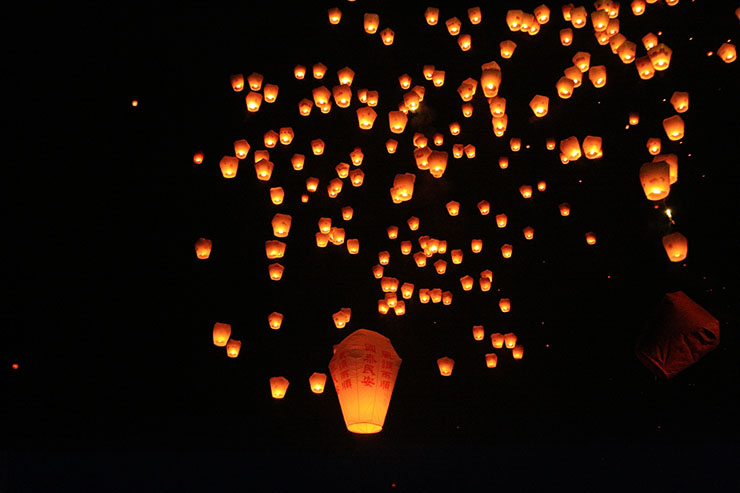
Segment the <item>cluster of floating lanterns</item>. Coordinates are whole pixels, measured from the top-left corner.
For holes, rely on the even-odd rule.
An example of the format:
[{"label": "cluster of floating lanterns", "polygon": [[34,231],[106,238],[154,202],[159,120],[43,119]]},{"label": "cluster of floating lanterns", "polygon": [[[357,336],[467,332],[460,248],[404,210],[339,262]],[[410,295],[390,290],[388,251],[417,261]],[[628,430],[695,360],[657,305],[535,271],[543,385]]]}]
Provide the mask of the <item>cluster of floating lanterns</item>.
[{"label": "cluster of floating lanterns", "polygon": [[[377,333],[360,328],[336,346],[329,366],[348,429],[359,434],[380,432],[401,361],[387,338]],[[645,81],[670,68],[672,50],[651,32],[638,41],[628,39],[620,30],[620,3],[612,0],[596,0],[592,9],[567,3],[560,11],[567,27],[558,30],[559,42],[570,47],[576,31],[591,25],[598,44],[606,47],[625,64],[634,64],[639,78]],[[448,166],[448,157],[476,159],[475,144],[453,143],[444,151],[445,135],[405,134],[410,115],[423,108],[427,87],[414,83],[415,77],[406,73],[397,76],[402,95],[381,120],[386,120],[391,135],[384,144],[388,155],[398,151],[400,138],[410,140],[414,150],[408,157],[420,171],[427,171],[436,179],[442,178]],[[336,71],[338,85],[313,87],[297,104],[299,117],[310,117],[317,108],[323,115],[336,108],[347,109],[358,100],[357,125],[361,131],[377,131],[379,92],[353,86],[356,73],[347,66]],[[507,100],[499,92],[504,72],[495,60],[475,68],[476,76],[464,79],[457,88],[462,118],[471,118],[476,94],[486,98],[490,112],[493,136],[502,138],[507,130]],[[383,297],[376,302],[379,314],[404,315],[415,292],[419,303],[453,303],[453,291],[435,287],[417,288],[413,282],[389,276],[383,271],[392,257],[390,251],[380,251],[377,264],[371,268],[373,278],[378,279]],[[232,153],[223,156],[218,164],[225,179],[235,179],[239,166],[252,151],[256,180],[270,182],[274,168],[268,149],[292,145],[295,135],[292,126],[265,131],[262,149],[253,150],[245,139],[235,140]],[[678,155],[663,152],[661,138],[650,138],[646,145],[652,160],[639,167],[639,180],[648,201],[664,201],[678,177]],[[447,254],[447,241],[420,234],[416,251],[412,241],[399,239],[399,226],[391,225],[386,229],[389,240],[398,240],[401,257],[410,256],[419,269],[430,263],[439,276],[447,272],[448,261],[441,257],[448,254],[451,264],[463,264],[464,249],[454,248]],[[596,89],[607,84],[606,65],[592,65],[592,53],[577,51],[553,87],[559,99],[570,99],[586,77]],[[234,92],[248,91],[244,98],[245,110],[251,113],[262,111],[262,103],[275,104],[279,91],[277,84],[265,83],[261,74],[253,73],[246,78],[238,73],[229,78]],[[580,139],[575,135],[558,141],[553,137],[547,138],[544,146],[551,151],[559,150],[559,160],[566,165],[584,157],[589,160],[603,158],[602,137],[587,135]],[[281,281],[285,268],[277,261],[284,257],[292,220],[289,214],[275,213],[271,222],[274,237],[264,242],[270,280]],[[512,33],[523,32],[535,37],[551,19],[552,11],[544,4],[531,11],[509,10],[505,17],[491,22],[504,22]],[[340,162],[335,168],[337,176],[326,183],[326,192],[331,199],[341,194],[346,179],[356,188],[364,183],[362,148],[357,147],[349,154],[349,162]],[[360,239],[346,237],[346,232],[328,217],[319,217],[315,234],[315,246],[345,245],[350,256],[359,253]],[[670,142],[684,138],[684,122],[681,115],[689,109],[689,93],[676,91],[669,101],[677,114],[663,119],[663,131]],[[376,198],[398,204],[412,200],[417,175],[408,171],[394,174],[389,196]],[[375,13],[364,13],[362,26],[367,35],[379,34],[383,45],[393,45],[396,33]],[[231,325],[217,322],[213,327],[213,343],[235,359],[239,354],[242,342],[231,338]],[[687,257],[687,238],[677,231],[661,238],[670,262],[680,262]],[[454,37],[462,51],[471,50],[474,40],[464,30],[464,22],[454,16],[443,21],[448,34]],[[493,348],[510,348],[513,359],[523,359],[523,349],[515,333],[490,333]],[[307,154],[322,155],[326,145],[322,139],[313,139],[305,154],[294,153],[289,162],[297,173],[303,171]],[[442,87],[448,78],[446,72],[432,65],[424,65],[421,75],[433,88]],[[548,117],[550,97],[535,93],[528,105],[536,119]],[[337,330],[346,328],[351,320],[351,308],[344,306],[330,316]],[[277,400],[285,397],[289,383],[283,376],[270,378],[271,394]],[[547,184],[542,179],[534,186],[525,183],[518,189],[524,200],[546,190]],[[196,258],[209,259],[213,241],[200,237],[195,243]],[[319,189],[320,179],[308,176],[300,201],[304,203]],[[309,378],[310,390],[322,394],[328,375],[315,372]],[[716,52],[724,63],[735,62],[735,46],[727,41]],[[518,44],[507,38],[499,43],[501,59],[512,59]],[[490,291],[494,275],[488,268],[476,276],[481,292]],[[629,5],[633,16],[641,16],[655,0],[633,0]],[[441,376],[451,376],[455,361],[446,356],[436,360]],[[441,19],[439,8],[429,7],[422,13],[428,26],[436,26]],[[283,206],[286,196],[282,186],[269,188],[271,204]],[[467,9],[467,20],[472,26],[483,22],[481,7]],[[275,311],[267,316],[269,329],[280,330],[284,315]],[[310,70],[315,81],[321,81],[330,71],[319,61]],[[328,22],[334,26],[344,20],[340,8],[328,8]],[[460,291],[472,291],[476,278],[468,274],[460,278]],[[453,200],[444,205],[451,218],[461,214],[461,203]],[[299,82],[305,79],[310,69],[300,64],[294,67],[293,77]],[[483,252],[483,239],[470,238],[470,254]],[[513,258],[514,245],[506,243],[499,247],[503,259]],[[491,213],[491,203],[482,199],[476,206],[483,217]],[[489,369],[497,367],[498,354],[485,353],[485,364]],[[486,339],[483,325],[473,326],[473,337],[477,342]],[[340,208],[343,221],[350,221],[355,213],[350,205]],[[451,137],[461,136],[461,124],[452,121],[448,126]],[[511,311],[511,299],[500,298],[498,304],[502,314]],[[564,201],[557,207],[562,218],[571,215],[571,206]],[[511,137],[509,147],[513,153],[522,148],[521,137]],[[406,223],[410,232],[419,230],[419,217],[410,217]],[[495,214],[497,228],[507,227],[507,214]],[[534,240],[534,227],[528,226],[521,231],[526,241]],[[586,244],[596,245],[596,233],[585,232]],[[502,170],[509,166],[509,157],[501,156],[497,162]],[[629,125],[639,124],[639,113],[629,113]],[[205,162],[202,151],[192,157],[196,166]],[[377,378],[370,385],[367,360]],[[665,0],[668,6],[676,5],[679,0]]]}]

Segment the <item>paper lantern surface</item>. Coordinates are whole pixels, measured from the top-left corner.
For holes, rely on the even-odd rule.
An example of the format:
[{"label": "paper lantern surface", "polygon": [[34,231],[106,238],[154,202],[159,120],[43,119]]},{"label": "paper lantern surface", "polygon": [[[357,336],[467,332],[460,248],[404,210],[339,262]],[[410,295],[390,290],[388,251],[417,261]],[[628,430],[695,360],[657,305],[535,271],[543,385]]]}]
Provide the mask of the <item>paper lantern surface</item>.
[{"label": "paper lantern surface", "polygon": [[395,351],[389,339],[376,332],[365,329],[358,329],[335,346],[335,352],[329,364],[330,373],[336,390],[347,429],[351,432],[361,434],[377,433],[382,430],[400,365],[402,360]]}]

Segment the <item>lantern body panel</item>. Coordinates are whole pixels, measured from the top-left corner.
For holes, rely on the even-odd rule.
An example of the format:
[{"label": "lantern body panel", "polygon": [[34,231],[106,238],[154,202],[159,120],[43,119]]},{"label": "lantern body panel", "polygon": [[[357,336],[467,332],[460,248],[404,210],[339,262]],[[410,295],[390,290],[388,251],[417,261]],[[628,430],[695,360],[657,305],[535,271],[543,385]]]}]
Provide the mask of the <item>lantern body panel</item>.
[{"label": "lantern body panel", "polygon": [[339,400],[346,426],[350,432],[362,434],[377,433],[382,430],[400,365],[401,360],[393,348],[389,339],[376,332],[364,329],[359,329],[351,334],[336,346],[334,355],[330,361],[329,368]]}]

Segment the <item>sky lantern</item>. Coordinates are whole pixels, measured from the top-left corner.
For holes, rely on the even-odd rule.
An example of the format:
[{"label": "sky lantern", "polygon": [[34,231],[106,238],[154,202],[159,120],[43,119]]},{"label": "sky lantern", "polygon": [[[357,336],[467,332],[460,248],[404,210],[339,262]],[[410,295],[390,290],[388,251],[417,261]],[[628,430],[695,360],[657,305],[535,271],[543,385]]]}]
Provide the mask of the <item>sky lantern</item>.
[{"label": "sky lantern", "polygon": [[431,294],[429,289],[423,288],[419,290],[419,299],[420,303],[425,304],[427,304],[431,299]]},{"label": "sky lantern", "polygon": [[278,94],[279,88],[276,84],[265,84],[263,92],[264,94],[264,101],[267,103],[272,103],[276,101]]},{"label": "sky lantern", "polygon": [[359,239],[347,239],[346,243],[347,247],[348,253],[353,255],[359,253],[360,244],[359,243]]},{"label": "sky lantern", "polygon": [[282,127],[279,131],[279,140],[282,145],[288,145],[292,142],[295,135],[294,130],[290,127]]},{"label": "sky lantern", "polygon": [[435,7],[428,7],[425,11],[425,18],[429,26],[433,26],[437,24],[439,19],[439,9]]},{"label": "sky lantern", "polygon": [[493,353],[486,353],[485,356],[486,366],[489,368],[495,368],[497,365],[497,361],[498,357],[497,354]]},{"label": "sky lantern", "polygon": [[401,316],[405,314],[406,312],[405,306],[405,302],[402,300],[397,300],[396,304],[393,308],[394,310],[394,314],[397,316]]},{"label": "sky lantern", "polygon": [[215,323],[213,327],[213,342],[215,346],[220,347],[225,347],[230,337],[232,329],[230,324],[222,323]]},{"label": "sky lantern", "polygon": [[351,318],[351,308],[341,308],[340,310],[332,315],[333,320],[336,328],[340,329],[345,327],[349,322]]},{"label": "sky lantern", "polygon": [[250,149],[250,146],[246,140],[241,139],[234,142],[234,146],[235,154],[238,159],[245,159]]},{"label": "sky lantern", "polygon": [[518,360],[522,360],[523,356],[524,349],[522,345],[515,345],[512,349],[512,355],[513,359]]},{"label": "sky lantern", "polygon": [[329,233],[329,241],[334,245],[341,245],[344,243],[346,234],[343,228],[336,227],[332,227]]},{"label": "sky lantern", "polygon": [[543,192],[546,190],[547,186],[546,182],[544,180],[540,180],[539,182],[538,180],[537,187],[538,191]]},{"label": "sky lantern", "polygon": [[411,87],[411,84],[412,80],[411,76],[405,73],[398,77],[399,84],[402,89],[407,90]]},{"label": "sky lantern", "polygon": [[515,42],[511,40],[505,40],[500,42],[499,46],[500,48],[500,53],[502,58],[507,59],[511,58],[517,46]]},{"label": "sky lantern", "polygon": [[452,149],[453,157],[456,159],[462,158],[464,154],[464,145],[462,144],[453,144]]},{"label": "sky lantern", "polygon": [[543,25],[549,22],[551,12],[549,8],[544,4],[537,6],[533,11],[533,13],[536,19],[539,24]]},{"label": "sky lantern", "polygon": [[345,178],[349,175],[350,165],[347,163],[341,162],[335,166],[335,169],[339,178]]},{"label": "sky lantern", "polygon": [[514,152],[518,152],[521,148],[521,139],[517,137],[512,137],[510,140],[510,149]]},{"label": "sky lantern", "polygon": [[517,337],[515,333],[507,333],[503,335],[504,341],[505,348],[512,349],[516,346],[517,338]]},{"label": "sky lantern", "polygon": [[317,87],[312,90],[312,95],[314,102],[317,106],[322,106],[328,104],[330,99],[332,95],[331,91],[323,85],[318,87]]},{"label": "sky lantern", "polygon": [[556,146],[556,141],[554,138],[550,137],[549,136],[546,140],[546,149],[549,150],[554,150]]},{"label": "sky lantern", "polygon": [[315,177],[308,177],[306,180],[306,190],[311,193],[315,192],[317,189],[319,183],[319,179]]},{"label": "sky lantern", "polygon": [[283,258],[286,247],[286,244],[278,240],[266,240],[265,245],[266,255],[268,259],[272,259]]},{"label": "sky lantern", "polygon": [[198,151],[194,153],[193,158],[193,163],[197,165],[202,164],[204,159],[204,153],[200,151]]},{"label": "sky lantern", "polygon": [[372,269],[373,275],[376,279],[381,279],[383,276],[384,268],[381,264],[376,264]]},{"label": "sky lantern", "polygon": [[564,28],[566,29],[561,29],[559,33],[559,37],[560,41],[563,46],[571,46],[573,39],[573,30],[570,28]]},{"label": "sky lantern", "polygon": [[434,145],[438,147],[443,145],[444,141],[444,135],[438,132],[436,133],[435,133],[433,137],[433,141]]},{"label": "sky lantern", "polygon": [[493,117],[501,117],[505,115],[506,105],[506,100],[504,97],[494,96],[489,101],[489,108],[490,112]]},{"label": "sky lantern", "polygon": [[417,267],[422,268],[426,266],[427,264],[427,255],[422,251],[421,251],[414,253],[413,258],[417,266]]},{"label": "sky lantern", "polygon": [[331,218],[327,217],[320,217],[317,223],[319,231],[323,233],[329,233],[329,230],[330,232],[332,226],[332,222]]},{"label": "sky lantern", "polygon": [[477,7],[472,7],[467,10],[469,20],[470,20],[471,24],[476,25],[480,23],[482,19],[482,15],[480,7],[476,6]]},{"label": "sky lantern", "polygon": [[505,340],[504,335],[500,333],[494,333],[490,335],[491,339],[492,347],[499,349],[503,348]]},{"label": "sky lantern", "polygon": [[461,264],[463,259],[463,251],[460,249],[453,249],[450,253],[452,263],[458,265],[456,264]]},{"label": "sky lantern", "polygon": [[[617,32],[609,37],[608,43],[613,54],[618,54],[618,49],[624,45],[624,43],[628,41],[626,37],[622,34]],[[626,62],[622,59],[623,63],[630,63],[632,60]]]},{"label": "sky lantern", "polygon": [[404,282],[400,287],[400,289],[403,299],[409,299],[413,296],[414,288],[414,284],[406,282]]},{"label": "sky lantern", "polygon": [[476,149],[474,145],[472,144],[468,144],[464,146],[463,150],[465,154],[468,159],[472,159],[475,158],[476,153]]},{"label": "sky lantern", "polygon": [[645,12],[646,8],[646,4],[645,0],[632,0],[631,4],[631,8],[634,15],[638,16],[643,14]]},{"label": "sky lantern", "polygon": [[640,120],[639,113],[637,112],[631,112],[628,117],[628,121],[629,125],[638,125]]},{"label": "sky lantern", "polygon": [[607,79],[606,67],[603,65],[596,66],[590,66],[588,73],[589,79],[592,83],[595,88],[599,88],[603,87],[606,83]]},{"label": "sky lantern", "polygon": [[660,153],[662,146],[660,138],[648,138],[646,145],[648,152],[652,155],[656,155]]},{"label": "sky lantern", "polygon": [[254,91],[250,91],[245,98],[247,109],[250,112],[257,112],[261,105],[263,98],[262,94]]},{"label": "sky lantern", "polygon": [[514,10],[508,10],[506,16],[506,22],[509,28],[513,33],[520,30],[524,13],[522,10],[512,9]]},{"label": "sky lantern", "polygon": [[594,232],[588,232],[585,234],[585,238],[588,245],[595,245],[596,243],[596,236]]},{"label": "sky lantern", "polygon": [[435,65],[427,64],[422,67],[422,73],[425,79],[428,80],[432,80],[434,72],[435,72]]},{"label": "sky lantern", "polygon": [[605,29],[604,31],[598,32],[594,32],[594,34],[599,45],[603,46],[609,44],[610,38],[609,34],[608,34]]},{"label": "sky lantern", "polygon": [[678,232],[663,236],[662,241],[664,248],[671,262],[680,262],[686,259],[688,246],[687,239],[685,236]]},{"label": "sky lantern", "polygon": [[414,231],[418,230],[420,222],[419,218],[414,216],[412,216],[408,218],[407,223],[408,226],[411,231]]},{"label": "sky lantern", "polygon": [[641,39],[644,46],[647,52],[658,45],[659,40],[658,36],[651,32],[644,35]]},{"label": "sky lantern", "polygon": [[670,102],[674,109],[678,113],[683,113],[687,111],[689,107],[689,92],[683,92],[675,91],[671,97]]},{"label": "sky lantern", "polygon": [[410,200],[413,196],[414,186],[416,175],[409,173],[397,174],[394,179],[393,187],[391,189],[391,194],[394,199],[394,202],[400,203],[401,202]]},{"label": "sky lantern", "polygon": [[583,73],[587,72],[590,67],[590,61],[591,55],[587,52],[579,51],[572,57],[572,61],[575,66]]},{"label": "sky lantern", "polygon": [[328,19],[330,24],[335,25],[339,23],[341,19],[342,15],[342,13],[340,9],[335,7],[336,8],[329,8],[328,11]]},{"label": "sky lantern", "polygon": [[479,253],[482,251],[483,241],[482,239],[472,239],[471,242],[471,251],[474,253]]},{"label": "sky lantern", "polygon": [[482,341],[485,337],[485,333],[484,326],[482,325],[474,325],[472,329],[473,336],[474,340],[478,341]]},{"label": "sky lantern", "polygon": [[585,7],[579,6],[580,7],[575,7],[570,10],[570,21],[573,26],[578,29],[585,27],[587,23],[588,18],[588,14]]},{"label": "sky lantern", "polygon": [[676,141],[682,139],[684,136],[684,122],[682,118],[678,114],[663,120],[663,126],[667,136],[672,141]]},{"label": "sky lantern", "polygon": [[230,80],[232,88],[235,92],[240,92],[244,89],[245,83],[243,74],[234,74],[230,76]]},{"label": "sky lantern", "polygon": [[495,216],[496,221],[497,225],[499,228],[503,228],[507,225],[507,221],[508,221],[507,215],[502,213]]},{"label": "sky lantern", "polygon": [[390,253],[387,251],[382,251],[378,253],[379,263],[382,265],[386,265],[389,263],[390,257]]},{"label": "sky lantern", "polygon": [[358,125],[360,129],[367,130],[371,129],[378,114],[370,107],[361,107],[356,110],[358,121]]},{"label": "sky lantern", "polygon": [[582,82],[582,73],[580,68],[576,65],[572,65],[564,70],[564,76],[571,80],[573,83],[573,87],[576,88],[580,87]]},{"label": "sky lantern", "polygon": [[311,141],[311,145],[312,151],[314,155],[319,155],[323,154],[325,148],[325,144],[323,140],[321,139],[315,139]]},{"label": "sky lantern", "polygon": [[520,194],[521,194],[523,198],[527,199],[532,197],[533,190],[531,185],[523,185],[519,187]]},{"label": "sky lantern", "polygon": [[228,339],[230,340],[226,344],[226,350],[228,358],[234,358],[238,357],[241,347],[241,341],[232,339]]},{"label": "sky lantern", "polygon": [[275,330],[279,330],[281,326],[283,319],[283,314],[276,312],[272,312],[268,317],[268,323],[271,329]]},{"label": "sky lantern", "polygon": [[661,200],[668,196],[670,192],[670,165],[664,161],[653,162],[645,163],[641,166],[639,174],[642,187],[647,198],[652,201],[656,201]]},{"label": "sky lantern", "polygon": [[634,62],[636,59],[636,43],[629,41],[624,41],[617,50],[617,54],[623,63],[628,64]]},{"label": "sky lantern", "polygon": [[573,136],[560,141],[560,149],[561,153],[567,156],[570,161],[574,161],[580,158],[582,154],[581,148],[579,143],[577,137]]},{"label": "sky lantern", "polygon": [[270,381],[271,394],[274,399],[280,399],[284,398],[287,391],[289,385],[289,381],[284,377],[281,376],[277,377],[271,377],[269,381]]},{"label": "sky lantern", "polygon": [[558,206],[561,216],[565,217],[570,215],[570,205],[567,203],[562,203]]},{"label": "sky lantern", "polygon": [[502,73],[498,65],[482,69],[480,81],[481,83],[481,87],[486,98],[492,98],[497,96],[502,79]]},{"label": "sky lantern", "polygon": [[345,67],[337,71],[337,78],[340,85],[352,86],[351,85],[354,79],[355,73],[350,67]]},{"label": "sky lantern", "polygon": [[332,93],[334,100],[338,107],[342,108],[346,108],[350,106],[351,102],[352,94],[350,86],[345,84],[340,85],[332,87]]},{"label": "sky lantern", "polygon": [[391,226],[387,227],[386,231],[389,239],[395,239],[398,237],[398,233],[399,229],[397,226]]},{"label": "sky lantern", "polygon": [[264,77],[260,74],[255,72],[251,74],[247,77],[247,81],[252,91],[259,91],[262,89],[262,85]]},{"label": "sky lantern", "polygon": [[509,298],[501,298],[499,301],[499,307],[501,312],[506,313],[510,311],[511,307],[511,302]]},{"label": "sky lantern", "polygon": [[386,149],[389,154],[394,154],[396,151],[398,147],[398,143],[399,142],[394,139],[388,139],[385,144],[386,145]]},{"label": "sky lantern", "polygon": [[474,278],[469,275],[467,275],[460,278],[460,281],[463,291],[468,291],[472,290],[474,283]]},{"label": "sky lantern", "polygon": [[393,44],[394,40],[395,34],[393,30],[389,28],[384,28],[380,33],[381,39],[384,45],[389,46]]},{"label": "sky lantern", "polygon": [[450,376],[452,373],[454,365],[454,360],[448,357],[442,357],[437,360],[438,367],[441,375],[444,376]]},{"label": "sky lantern", "polygon": [[534,228],[528,226],[523,229],[523,234],[525,238],[525,239],[529,240],[533,239],[534,235]]},{"label": "sky lantern", "polygon": [[273,263],[268,266],[268,273],[271,280],[275,281],[279,281],[282,277],[284,270],[284,266],[278,263]]},{"label": "sky lantern", "polygon": [[306,116],[310,115],[311,110],[313,106],[313,102],[305,98],[298,102],[299,114],[302,116]]},{"label": "sky lantern", "polygon": [[327,233],[323,233],[319,231],[315,233],[315,237],[316,245],[321,248],[323,248],[327,246],[329,242],[329,236]]},{"label": "sky lantern", "polygon": [[635,66],[641,79],[646,80],[651,79],[655,73],[655,69],[648,56],[643,56],[635,59]]},{"label": "sky lantern", "polygon": [[556,88],[558,95],[562,99],[567,99],[571,97],[574,91],[575,83],[569,78],[565,76],[560,78],[556,84]]},{"label": "sky lantern", "polygon": [[529,105],[531,109],[535,116],[540,118],[545,116],[548,112],[549,103],[549,99],[547,96],[539,95],[535,95],[530,102]]},{"label": "sky lantern", "polygon": [[609,13],[604,10],[596,10],[590,13],[591,23],[593,28],[595,32],[601,32],[606,31],[609,20]]},{"label": "sky lantern", "polygon": [[461,110],[464,117],[469,118],[472,116],[474,109],[472,103],[466,102],[468,103],[463,103],[461,106]]},{"label": "sky lantern", "polygon": [[430,153],[428,161],[429,163],[429,170],[431,175],[435,178],[441,178],[445,171],[447,166],[448,158],[448,152],[435,150]]},{"label": "sky lantern", "polygon": [[199,238],[195,243],[195,247],[196,257],[199,259],[208,259],[210,256],[212,248],[212,240],[204,238]]},{"label": "sky lantern", "polygon": [[287,237],[289,233],[292,221],[292,216],[284,214],[276,213],[273,218],[271,223],[273,229],[273,233],[275,237],[282,238]]},{"label": "sky lantern", "polygon": [[489,202],[485,200],[480,200],[482,201],[478,202],[477,206],[481,215],[488,215],[490,212],[490,204]]},{"label": "sky lantern", "polygon": [[408,118],[406,114],[400,111],[395,110],[393,111],[389,111],[388,116],[390,130],[392,133],[399,134],[403,132],[406,126]]},{"label": "sky lantern", "polygon": [[450,216],[456,216],[459,214],[460,204],[459,202],[455,201],[450,201],[446,204],[446,208]]},{"label": "sky lantern", "polygon": [[377,302],[378,312],[379,314],[383,315],[387,314],[390,309],[386,300],[382,299]]},{"label": "sky lantern", "polygon": [[379,15],[372,13],[364,13],[364,29],[366,33],[370,34],[374,34],[377,30],[379,26]]},{"label": "sky lantern", "polygon": [[735,61],[737,57],[736,48],[734,44],[726,42],[719,47],[717,51],[717,55],[721,58],[723,62],[727,63],[731,63]]},{"label": "sky lantern", "polygon": [[441,275],[445,273],[446,271],[447,266],[447,262],[446,261],[442,259],[438,259],[438,260],[434,262],[433,266],[434,266],[436,272]]},{"label": "sky lantern", "polygon": [[490,291],[492,284],[492,280],[486,277],[480,277],[479,280],[479,285],[482,292],[485,292]]},{"label": "sky lantern", "polygon": [[512,256],[513,250],[513,246],[510,244],[505,244],[501,246],[501,253],[503,257],[504,258],[509,258]]},{"label": "sky lantern", "polygon": [[297,80],[301,80],[305,78],[306,71],[306,67],[302,65],[299,64],[294,67],[294,76]]},{"label": "sky lantern", "polygon": [[654,162],[661,161],[667,162],[669,164],[670,184],[674,184],[677,180],[678,170],[678,158],[676,154],[661,154],[654,156],[653,160]]},{"label": "sky lantern", "polygon": [[222,173],[223,177],[228,179],[233,178],[236,176],[238,168],[238,158],[231,156],[224,156],[220,161],[219,165]]},{"label": "sky lantern", "polygon": [[669,47],[662,43],[659,43],[648,50],[648,56],[651,63],[656,71],[660,71],[665,70],[669,67],[672,53],[672,51]]},{"label": "sky lantern", "polygon": [[325,384],[327,379],[327,375],[323,373],[315,372],[309,377],[309,384],[312,392],[316,394],[320,394],[324,392]]},{"label": "sky lantern", "polygon": [[[381,290],[385,293],[389,293],[396,292],[398,288],[399,284],[399,280],[395,278],[391,277],[382,277],[380,280]],[[387,252],[381,252],[381,253],[390,255]],[[382,261],[380,265],[385,265],[388,263],[384,264]]]},{"label": "sky lantern", "polygon": [[602,138],[597,136],[586,136],[583,141],[582,150],[585,155],[586,159],[595,159],[603,157],[602,144]]},{"label": "sky lantern", "polygon": [[453,36],[457,36],[460,32],[461,27],[463,23],[456,17],[452,17],[445,22],[449,34]]},{"label": "sky lantern", "polygon": [[467,34],[460,34],[458,38],[458,44],[461,50],[464,51],[468,51],[470,50],[472,46],[472,42],[471,35],[466,33]]},{"label": "sky lantern", "polygon": [[389,339],[376,332],[364,329],[359,329],[348,336],[337,345],[329,367],[347,429],[351,432],[361,434],[377,433],[382,430],[397,376],[402,360],[395,351]]},{"label": "sky lantern", "polygon": [[263,137],[265,147],[270,148],[274,148],[279,140],[279,134],[273,130],[268,130]]}]

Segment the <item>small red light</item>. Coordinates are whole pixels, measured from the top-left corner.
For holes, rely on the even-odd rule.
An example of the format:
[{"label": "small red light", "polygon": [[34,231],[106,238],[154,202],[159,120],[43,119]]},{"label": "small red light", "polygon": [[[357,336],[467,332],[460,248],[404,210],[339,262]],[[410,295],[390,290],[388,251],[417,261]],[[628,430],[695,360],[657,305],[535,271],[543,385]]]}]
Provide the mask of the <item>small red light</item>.
[{"label": "small red light", "polygon": [[12,367],[13,370],[17,370],[19,367],[18,363],[14,363],[13,362]]}]

